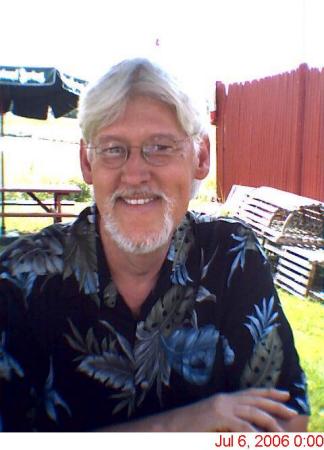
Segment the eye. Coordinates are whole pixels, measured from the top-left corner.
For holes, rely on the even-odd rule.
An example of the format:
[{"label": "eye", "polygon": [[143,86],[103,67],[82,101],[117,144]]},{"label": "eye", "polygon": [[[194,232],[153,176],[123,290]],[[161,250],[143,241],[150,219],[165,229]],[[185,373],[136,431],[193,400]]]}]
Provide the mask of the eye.
[{"label": "eye", "polygon": [[106,146],[99,150],[99,155],[100,154],[105,157],[110,158],[114,158],[124,156],[126,150],[124,145],[119,144],[113,144]]},{"label": "eye", "polygon": [[149,154],[169,154],[173,152],[173,144],[169,143],[152,143],[154,144],[149,144],[145,146],[145,152]]}]

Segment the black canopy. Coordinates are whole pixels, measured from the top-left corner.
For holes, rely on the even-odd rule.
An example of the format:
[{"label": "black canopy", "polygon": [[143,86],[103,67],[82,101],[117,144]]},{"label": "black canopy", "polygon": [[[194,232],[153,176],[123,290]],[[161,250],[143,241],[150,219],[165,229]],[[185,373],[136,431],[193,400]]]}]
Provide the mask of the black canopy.
[{"label": "black canopy", "polygon": [[[55,118],[61,117],[76,108],[81,90],[85,87],[86,81],[74,77],[60,71],[55,68],[10,66],[0,66],[0,136],[3,135],[3,116],[8,110],[17,115],[29,118],[40,119],[47,119],[49,106],[51,109]],[[1,148],[0,155],[0,185],[4,187],[4,154]],[[2,192],[0,197],[2,212],[4,212],[4,195]],[[0,234],[4,234],[4,219],[2,216],[2,225],[0,230]]]},{"label": "black canopy", "polygon": [[17,115],[30,118],[41,119],[46,119],[49,107],[51,108],[55,117],[61,117],[77,107],[78,98],[82,88],[86,85],[86,81],[74,77],[60,71],[55,68],[0,66],[0,113],[5,113],[10,110]]}]

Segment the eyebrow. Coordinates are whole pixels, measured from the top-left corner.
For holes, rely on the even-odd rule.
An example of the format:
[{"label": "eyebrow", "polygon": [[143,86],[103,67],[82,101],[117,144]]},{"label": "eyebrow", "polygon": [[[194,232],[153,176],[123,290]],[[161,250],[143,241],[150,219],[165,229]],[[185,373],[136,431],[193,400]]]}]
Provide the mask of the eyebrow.
[{"label": "eyebrow", "polygon": [[[106,142],[113,141],[129,143],[129,140],[124,138],[119,135],[110,135],[106,134],[108,135],[103,135],[98,137],[97,143],[100,144],[105,144]],[[146,138],[143,142],[147,142],[147,141],[159,138],[167,138],[176,141],[180,139],[182,139],[182,137],[177,137],[173,134],[169,133],[154,133]]]}]

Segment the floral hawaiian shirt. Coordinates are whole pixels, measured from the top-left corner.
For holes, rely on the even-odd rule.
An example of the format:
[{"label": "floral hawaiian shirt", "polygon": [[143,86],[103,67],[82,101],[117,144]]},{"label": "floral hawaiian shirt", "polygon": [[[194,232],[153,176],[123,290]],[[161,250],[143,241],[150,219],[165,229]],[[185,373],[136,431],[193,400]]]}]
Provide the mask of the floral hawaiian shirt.
[{"label": "floral hawaiian shirt", "polygon": [[293,337],[273,285],[268,262],[258,242],[250,228],[235,219],[213,217],[199,213],[188,212],[175,232],[156,285],[143,304],[139,317],[134,317],[114,285],[99,237],[95,206],[86,208],[72,224],[54,224],[36,234],[20,238],[5,249],[0,258],[0,425],[4,431],[87,431],[156,413],[193,402],[218,392],[230,392],[250,387],[276,387],[290,391],[289,405],[301,414],[309,414],[305,377],[293,344]]}]

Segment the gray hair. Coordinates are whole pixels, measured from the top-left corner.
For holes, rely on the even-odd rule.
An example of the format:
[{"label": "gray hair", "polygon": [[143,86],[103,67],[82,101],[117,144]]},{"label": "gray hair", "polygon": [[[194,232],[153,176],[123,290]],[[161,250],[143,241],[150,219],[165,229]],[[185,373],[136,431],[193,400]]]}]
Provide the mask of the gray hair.
[{"label": "gray hair", "polygon": [[193,137],[195,150],[198,151],[200,140],[206,133],[204,114],[191,97],[180,88],[178,81],[156,64],[146,59],[138,58],[125,60],[114,66],[94,84],[88,86],[80,99],[79,114],[79,122],[84,140],[88,144],[92,142],[102,127],[112,124],[124,111],[128,100],[135,95],[145,95],[161,101],[174,108],[179,122],[186,134]]}]

